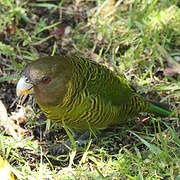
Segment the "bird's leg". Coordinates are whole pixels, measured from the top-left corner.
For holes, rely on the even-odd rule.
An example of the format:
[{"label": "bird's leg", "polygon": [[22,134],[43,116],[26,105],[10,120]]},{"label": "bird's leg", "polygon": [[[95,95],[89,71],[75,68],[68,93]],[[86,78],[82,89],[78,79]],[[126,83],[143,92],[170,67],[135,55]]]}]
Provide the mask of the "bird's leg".
[{"label": "bird's leg", "polygon": [[71,133],[71,138],[69,138],[66,140],[65,140],[63,144],[58,145],[53,148],[53,154],[65,154],[71,149],[72,143],[70,139],[73,138],[74,142],[76,138],[77,140],[77,134],[73,133]]},{"label": "bird's leg", "polygon": [[81,147],[87,144],[89,140],[89,139],[91,136],[89,132],[87,130],[84,134],[80,135],[76,142],[78,143],[76,144],[80,147]]},{"label": "bird's leg", "polygon": [[80,134],[75,134],[73,133],[71,138],[70,136],[64,143],[55,147],[54,146],[53,153],[54,154],[64,154],[68,152],[72,147],[73,149],[73,145],[72,144],[74,143],[71,141],[72,136],[73,138],[74,140],[73,141],[75,141],[76,145],[76,149],[77,147],[78,149],[88,144],[89,139],[91,136],[89,132],[88,131],[83,134],[79,135]]}]

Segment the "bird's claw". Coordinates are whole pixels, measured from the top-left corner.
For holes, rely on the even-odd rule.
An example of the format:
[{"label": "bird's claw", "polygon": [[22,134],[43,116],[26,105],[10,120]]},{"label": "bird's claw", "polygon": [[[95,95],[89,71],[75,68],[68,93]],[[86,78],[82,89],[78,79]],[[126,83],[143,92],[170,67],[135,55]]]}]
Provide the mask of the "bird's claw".
[{"label": "bird's claw", "polygon": [[[71,143],[70,139],[68,139],[64,142],[65,143],[54,147],[52,152],[54,153],[52,154],[67,154],[71,148],[72,147],[72,143]],[[85,133],[79,136],[79,137],[78,139],[76,135],[75,139],[76,143],[76,148],[79,149],[82,147],[83,147],[88,144],[89,139],[90,135],[89,132],[85,132]]]}]

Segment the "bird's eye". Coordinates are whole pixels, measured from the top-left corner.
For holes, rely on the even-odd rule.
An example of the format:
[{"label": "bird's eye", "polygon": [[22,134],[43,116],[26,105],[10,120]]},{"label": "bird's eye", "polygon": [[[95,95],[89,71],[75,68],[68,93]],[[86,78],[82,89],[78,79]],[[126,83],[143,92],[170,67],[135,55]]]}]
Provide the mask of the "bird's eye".
[{"label": "bird's eye", "polygon": [[25,82],[28,83],[30,82],[28,78],[26,76],[25,78]]},{"label": "bird's eye", "polygon": [[47,84],[51,81],[50,77],[43,77],[41,80],[41,81],[43,84]]}]

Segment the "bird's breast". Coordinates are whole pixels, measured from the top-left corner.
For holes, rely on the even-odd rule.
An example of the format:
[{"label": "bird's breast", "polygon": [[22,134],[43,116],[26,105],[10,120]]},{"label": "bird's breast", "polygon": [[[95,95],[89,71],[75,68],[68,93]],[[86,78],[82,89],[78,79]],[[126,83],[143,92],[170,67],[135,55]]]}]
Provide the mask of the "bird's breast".
[{"label": "bird's breast", "polygon": [[82,94],[74,95],[74,97],[65,98],[62,104],[48,108],[42,107],[41,108],[48,118],[58,123],[62,124],[62,121],[64,121],[66,125],[75,129],[86,130],[90,127],[94,129],[103,129],[107,127],[111,124],[113,124],[114,120],[118,118],[118,108],[113,106],[109,103],[104,101],[98,96],[91,96],[86,94],[86,95]]}]

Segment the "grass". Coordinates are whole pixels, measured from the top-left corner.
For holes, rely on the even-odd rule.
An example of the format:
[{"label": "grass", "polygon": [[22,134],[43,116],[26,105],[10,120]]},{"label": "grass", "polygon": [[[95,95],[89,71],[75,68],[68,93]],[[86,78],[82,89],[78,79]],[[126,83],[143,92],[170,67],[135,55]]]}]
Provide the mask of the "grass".
[{"label": "grass", "polygon": [[[0,86],[4,88],[0,89],[0,99],[7,104],[8,114],[15,111],[15,106],[9,107],[15,99],[15,89],[16,83],[25,64],[41,56],[59,54],[78,54],[85,57],[89,57],[124,75],[132,85],[136,88],[137,92],[150,99],[169,105],[174,112],[178,113],[180,108],[180,73],[177,69],[180,55],[180,12],[178,0],[167,0],[161,1],[153,0],[147,1],[143,0],[123,1],[98,0],[86,1],[26,1],[0,0]],[[47,153],[54,144],[62,143],[66,136],[58,126],[50,122],[38,121],[39,111],[37,107],[29,106],[27,101],[24,105],[28,110],[24,128],[30,130],[31,134],[24,136],[20,136],[16,139],[1,132],[0,137],[0,150],[3,157],[7,159],[13,168],[14,173],[18,179],[128,179],[132,180],[145,179],[180,179],[180,157],[179,120],[175,118],[160,118],[142,115],[123,127],[118,127],[112,130],[105,130],[96,144],[91,142],[82,151],[77,152],[73,149],[69,154],[54,156]]]}]

